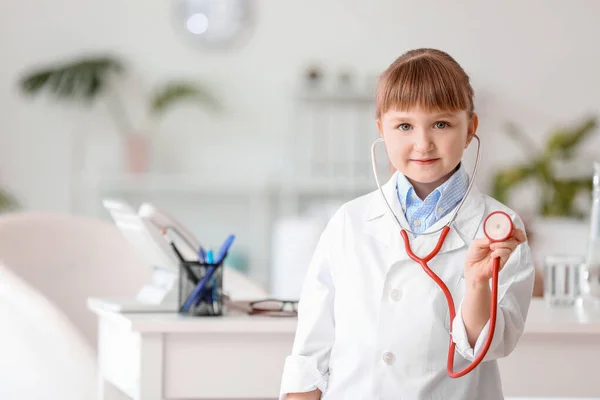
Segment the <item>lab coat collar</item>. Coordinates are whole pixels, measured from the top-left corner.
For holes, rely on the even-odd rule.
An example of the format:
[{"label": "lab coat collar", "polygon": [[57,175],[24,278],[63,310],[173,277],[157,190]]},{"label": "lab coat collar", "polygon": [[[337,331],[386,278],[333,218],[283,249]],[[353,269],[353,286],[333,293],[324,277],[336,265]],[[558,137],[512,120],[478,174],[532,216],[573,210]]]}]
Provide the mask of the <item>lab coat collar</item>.
[{"label": "lab coat collar", "polygon": [[[405,249],[405,245],[398,228],[383,201],[380,194],[376,191],[371,195],[366,214],[366,232],[377,239],[389,248],[390,266],[403,260],[410,259]],[[438,254],[442,254],[465,246],[465,239],[473,239],[484,216],[485,207],[482,195],[474,185],[453,223],[443,245]],[[396,193],[396,183],[398,171],[382,187],[385,196],[402,226],[409,227]],[[425,257],[435,246],[440,236],[441,232],[431,235],[419,235],[415,238],[413,234],[408,234],[413,252],[419,257]],[[454,209],[445,216],[424,232],[430,232],[438,229],[448,223],[454,213]]]}]

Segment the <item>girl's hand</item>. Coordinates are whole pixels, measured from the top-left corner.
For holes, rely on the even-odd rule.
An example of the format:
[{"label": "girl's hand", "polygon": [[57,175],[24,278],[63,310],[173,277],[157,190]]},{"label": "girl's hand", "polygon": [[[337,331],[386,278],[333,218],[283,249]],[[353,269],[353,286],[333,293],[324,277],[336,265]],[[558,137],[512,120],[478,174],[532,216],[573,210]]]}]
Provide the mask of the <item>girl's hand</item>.
[{"label": "girl's hand", "polygon": [[319,389],[315,389],[315,390],[310,392],[304,393],[288,393],[286,397],[287,399],[288,400],[317,400],[321,399],[322,393]]},{"label": "girl's hand", "polygon": [[492,276],[493,259],[500,257],[500,271],[503,267],[511,254],[517,246],[525,241],[526,237],[524,233],[521,229],[515,228],[509,238],[502,242],[490,243],[490,240],[486,237],[474,240],[467,253],[464,274],[465,272],[465,280],[470,283],[478,285],[484,283],[487,288],[488,283]]}]

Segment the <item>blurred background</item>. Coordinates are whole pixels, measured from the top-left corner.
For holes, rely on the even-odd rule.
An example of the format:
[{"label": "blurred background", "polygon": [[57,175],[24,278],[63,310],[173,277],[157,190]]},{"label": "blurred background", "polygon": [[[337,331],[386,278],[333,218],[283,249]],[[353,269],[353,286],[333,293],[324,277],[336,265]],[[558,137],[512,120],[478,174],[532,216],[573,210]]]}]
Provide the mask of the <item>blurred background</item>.
[{"label": "blurred background", "polygon": [[[105,197],[119,198],[135,207],[148,201],[169,212],[191,231],[204,246],[217,247],[230,232],[237,235],[237,243],[229,258],[231,265],[273,295],[296,295],[298,280],[324,223],[341,203],[376,189],[370,166],[370,145],[377,136],[374,117],[374,89],[378,75],[399,55],[417,46],[439,48],[453,56],[471,77],[480,124],[478,133],[482,140],[481,164],[475,181],[480,190],[506,203],[526,220],[537,261],[548,252],[581,255],[587,251],[593,159],[600,159],[597,129],[600,57],[594,50],[600,30],[597,20],[600,4],[593,0],[542,0],[490,2],[473,1],[311,0],[300,2],[257,0],[200,1],[184,0],[115,1],[59,0],[51,1],[4,1],[0,6],[0,48],[4,55],[0,64],[0,202],[4,218],[33,213],[67,215],[113,223],[101,202]],[[465,160],[470,170],[476,152],[470,147]],[[25,240],[11,246],[21,252],[30,251]]]},{"label": "blurred background", "polygon": [[[596,97],[600,84],[596,77],[600,59],[592,50],[597,33],[593,18],[599,6],[593,1],[551,1],[505,2],[493,5],[468,0],[451,5],[433,1],[415,3],[394,1],[242,2],[222,6],[221,29],[208,38],[198,33],[205,29],[199,12],[184,1],[94,2],[62,0],[58,2],[5,2],[2,6],[1,43],[6,55],[0,66],[0,99],[3,109],[0,149],[0,180],[3,190],[17,199],[21,209],[69,213],[100,218],[107,217],[99,200],[111,194],[132,202],[151,201],[168,210],[197,234],[201,242],[217,246],[229,231],[239,233],[239,265],[263,284],[269,284],[271,222],[298,209],[296,200],[322,202],[326,207],[373,190],[369,164],[370,144],[376,135],[372,106],[376,77],[401,53],[415,47],[435,47],[447,51],[468,71],[475,89],[482,142],[482,161],[476,182],[482,192],[493,195],[495,175],[508,167],[532,164],[532,155],[542,151],[558,128],[576,129],[599,112]],[[51,82],[33,95],[21,85],[26,76],[90,60],[100,63],[82,72],[84,78]],[[534,179],[507,191],[507,203],[526,217],[540,216]],[[592,131],[577,150],[577,160],[598,148],[598,136]],[[86,74],[98,74],[102,87],[88,96]],[[591,161],[578,162],[575,174],[592,175]],[[530,139],[511,137],[511,123]],[[577,204],[583,204],[589,193],[581,193]],[[292,197],[279,196],[287,186]],[[152,102],[166,100],[157,109]]]}]

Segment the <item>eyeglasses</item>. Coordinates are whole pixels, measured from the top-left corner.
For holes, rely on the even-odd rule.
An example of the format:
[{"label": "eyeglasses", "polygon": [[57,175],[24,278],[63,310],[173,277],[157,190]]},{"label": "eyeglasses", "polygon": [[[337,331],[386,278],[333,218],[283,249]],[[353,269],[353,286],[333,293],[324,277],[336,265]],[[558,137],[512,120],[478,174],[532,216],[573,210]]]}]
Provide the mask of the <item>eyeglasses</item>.
[{"label": "eyeglasses", "polygon": [[252,315],[264,315],[282,317],[293,317],[297,316],[298,310],[298,301],[269,299],[254,301],[249,303],[251,310],[249,313]]}]

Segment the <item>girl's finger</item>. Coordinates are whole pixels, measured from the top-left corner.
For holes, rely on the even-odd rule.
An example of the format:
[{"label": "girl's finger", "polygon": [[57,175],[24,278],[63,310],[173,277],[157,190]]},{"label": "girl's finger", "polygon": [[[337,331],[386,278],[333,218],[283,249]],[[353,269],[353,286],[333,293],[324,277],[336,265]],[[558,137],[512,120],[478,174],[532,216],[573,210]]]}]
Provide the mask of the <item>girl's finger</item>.
[{"label": "girl's finger", "polygon": [[492,268],[493,264],[493,260],[497,259],[495,258],[500,258],[499,269],[500,270],[502,270],[508,259],[510,257],[511,251],[504,249],[499,249],[501,250],[496,250],[492,252],[490,257],[491,257],[490,269]]},{"label": "girl's finger", "polygon": [[523,230],[517,228],[513,230],[513,232],[512,236],[517,240],[519,244],[525,242],[526,240],[526,236]]},{"label": "girl's finger", "polygon": [[471,248],[481,249],[489,249],[490,247],[490,240],[486,237],[482,237],[484,238],[476,239],[472,242]]},{"label": "girl's finger", "polygon": [[493,250],[500,249],[508,249],[512,251],[513,250],[518,246],[519,242],[516,239],[512,238],[514,239],[510,239],[503,242],[492,243],[489,247]]},{"label": "girl's finger", "polygon": [[501,261],[506,261],[509,257],[512,252],[512,250],[508,249],[497,249],[492,252],[490,256],[493,259],[498,257],[501,258]]}]

